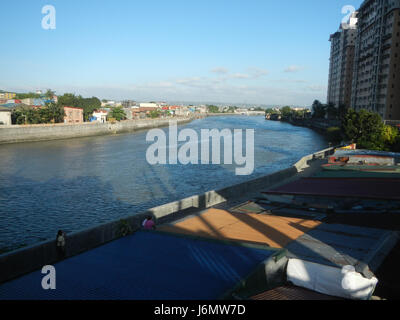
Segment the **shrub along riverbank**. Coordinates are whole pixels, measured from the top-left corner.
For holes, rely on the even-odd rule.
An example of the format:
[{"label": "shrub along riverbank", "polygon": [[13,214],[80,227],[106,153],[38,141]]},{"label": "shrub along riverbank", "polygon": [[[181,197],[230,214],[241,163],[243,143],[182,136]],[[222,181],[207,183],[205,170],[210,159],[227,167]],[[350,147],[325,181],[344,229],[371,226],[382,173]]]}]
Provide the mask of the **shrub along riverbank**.
[{"label": "shrub along riverbank", "polygon": [[306,119],[304,118],[282,118],[282,121],[286,121],[294,125],[305,126],[316,130],[327,137],[329,142],[333,144],[338,144],[342,142],[356,143],[359,149],[364,149],[385,151],[400,152],[400,133],[399,128],[385,124],[379,114],[364,110],[356,111],[352,109],[348,109],[335,119],[328,119],[316,117],[317,114],[314,111],[314,117]]}]

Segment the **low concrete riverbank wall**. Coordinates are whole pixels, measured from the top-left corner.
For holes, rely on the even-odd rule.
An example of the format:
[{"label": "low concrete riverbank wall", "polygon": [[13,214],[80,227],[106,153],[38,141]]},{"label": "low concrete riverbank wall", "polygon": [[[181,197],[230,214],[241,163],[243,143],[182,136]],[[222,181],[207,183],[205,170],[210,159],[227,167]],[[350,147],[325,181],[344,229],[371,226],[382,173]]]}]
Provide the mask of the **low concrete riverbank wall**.
[{"label": "low concrete riverbank wall", "polygon": [[53,124],[31,125],[26,125],[0,126],[0,144],[37,141],[54,140],[93,136],[102,135],[122,133],[154,128],[159,127],[168,126],[170,121],[176,121],[180,124],[187,123],[200,117],[183,117],[181,118],[149,119],[137,120],[127,120],[113,123],[109,122],[105,123],[97,123],[67,124]]},{"label": "low concrete riverbank wall", "polygon": [[[41,141],[66,139],[104,135],[132,132],[142,130],[160,127],[168,126],[170,121],[177,121],[178,125],[190,122],[197,119],[214,116],[226,116],[235,115],[239,116],[242,114],[234,113],[219,114],[204,114],[187,117],[166,118],[134,120],[128,120],[112,123],[111,122],[103,123],[94,122],[77,124],[51,124],[0,126],[0,144]],[[253,116],[258,114],[249,114]]]},{"label": "low concrete riverbank wall", "polygon": [[250,112],[236,113],[211,113],[205,114],[209,117],[214,116],[265,116],[265,112],[249,111]]},{"label": "low concrete riverbank wall", "polygon": [[285,121],[295,126],[307,127],[325,135],[327,131],[328,128],[333,127],[340,127],[340,121],[336,120],[330,120],[310,119],[295,119],[291,120]]},{"label": "low concrete riverbank wall", "polygon": [[[162,205],[140,213],[134,213],[123,220],[130,225],[134,231],[138,230],[146,216],[151,215],[157,219],[162,218],[186,209],[192,208],[205,209],[226,201],[249,193],[263,190],[294,176],[300,171],[307,167],[309,163],[315,159],[321,159],[333,154],[334,150],[332,147],[304,157],[291,167],[262,177],[231,186],[218,190],[213,190],[200,195],[195,195],[187,198]],[[55,239],[43,242],[11,252],[0,255],[0,283],[7,281],[33,271],[40,269],[45,265],[54,264],[57,260]],[[92,228],[73,233],[67,235],[66,248],[66,256],[70,257],[91,249],[116,239],[120,236],[119,234],[120,220],[96,226]]]}]

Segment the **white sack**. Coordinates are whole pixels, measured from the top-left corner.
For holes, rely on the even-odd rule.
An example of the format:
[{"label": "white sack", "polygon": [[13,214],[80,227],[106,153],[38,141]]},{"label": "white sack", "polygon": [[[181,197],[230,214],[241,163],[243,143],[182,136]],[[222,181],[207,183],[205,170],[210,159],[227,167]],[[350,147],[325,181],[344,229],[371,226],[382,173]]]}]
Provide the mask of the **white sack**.
[{"label": "white sack", "polygon": [[364,278],[360,273],[356,272],[353,266],[344,266],[342,269],[306,261],[297,259],[289,259],[287,270],[287,279],[295,285],[325,294],[350,299],[355,299],[368,300],[372,295],[375,289],[378,280],[374,277],[370,279]]}]

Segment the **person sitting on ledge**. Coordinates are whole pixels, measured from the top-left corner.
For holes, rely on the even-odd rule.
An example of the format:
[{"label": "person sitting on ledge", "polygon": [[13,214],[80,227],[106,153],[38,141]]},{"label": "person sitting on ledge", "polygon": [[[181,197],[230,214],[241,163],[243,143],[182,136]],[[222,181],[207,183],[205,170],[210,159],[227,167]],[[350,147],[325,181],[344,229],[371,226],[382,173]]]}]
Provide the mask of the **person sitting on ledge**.
[{"label": "person sitting on ledge", "polygon": [[142,225],[145,228],[143,229],[152,230],[150,229],[155,229],[155,224],[152,218],[152,216],[148,216],[144,221]]},{"label": "person sitting on ledge", "polygon": [[61,230],[59,230],[57,234],[56,240],[56,244],[57,250],[58,258],[61,259],[65,257],[66,250],[65,249],[65,232],[64,232]]}]

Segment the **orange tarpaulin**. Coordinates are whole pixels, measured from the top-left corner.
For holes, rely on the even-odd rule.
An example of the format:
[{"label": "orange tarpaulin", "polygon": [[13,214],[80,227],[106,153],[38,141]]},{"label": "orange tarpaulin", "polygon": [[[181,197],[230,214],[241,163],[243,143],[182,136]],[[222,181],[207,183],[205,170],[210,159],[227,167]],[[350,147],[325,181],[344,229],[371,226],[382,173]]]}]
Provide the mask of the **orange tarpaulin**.
[{"label": "orange tarpaulin", "polygon": [[253,214],[231,213],[225,210],[211,209],[206,212],[198,216],[186,219],[173,225],[160,226],[158,230],[175,233],[228,240],[233,240],[265,244],[275,248],[281,248],[305,233],[321,224],[321,222],[317,221],[294,218],[266,215]]}]

